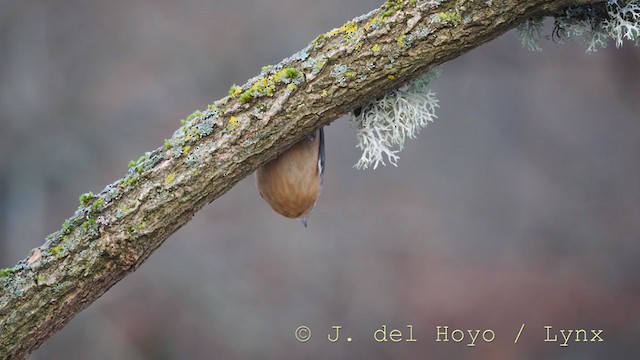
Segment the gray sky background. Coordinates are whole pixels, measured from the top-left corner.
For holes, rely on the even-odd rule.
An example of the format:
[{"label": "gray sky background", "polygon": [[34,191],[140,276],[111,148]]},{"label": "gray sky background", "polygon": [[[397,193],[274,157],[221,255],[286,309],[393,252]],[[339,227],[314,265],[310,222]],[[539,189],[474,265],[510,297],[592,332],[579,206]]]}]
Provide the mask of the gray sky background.
[{"label": "gray sky background", "polygon": [[[512,32],[445,65],[434,87],[440,102],[439,119],[406,145],[398,166],[363,171],[352,168],[359,157],[354,131],[344,117],[327,128],[327,165],[324,189],[307,229],[272,212],[262,201],[250,177],[197,214],[191,222],[169,239],[137,272],[124,279],[33,354],[30,359],[230,359],[337,358],[576,359],[635,358],[639,356],[640,246],[640,49],[627,45],[586,54],[583,44],[543,42],[544,52],[534,54],[522,48]],[[80,193],[98,190],[125,174],[128,161],[162,144],[186,115],[225,95],[231,84],[240,83],[305,46],[314,37],[380,5],[381,1],[241,0],[19,1],[0,2],[0,267],[13,266],[75,211]],[[496,341],[471,348],[462,344],[435,342],[437,324],[463,329],[493,329]],[[544,325],[568,329],[605,329],[603,343],[575,343],[566,348],[545,341]],[[401,329],[413,324],[416,343],[376,344],[371,335],[382,324]],[[331,344],[325,339],[332,325],[341,325],[354,342]],[[314,337],[304,345],[294,340],[294,330],[302,324],[311,327]],[[522,323],[528,324],[518,344],[512,342]]]}]

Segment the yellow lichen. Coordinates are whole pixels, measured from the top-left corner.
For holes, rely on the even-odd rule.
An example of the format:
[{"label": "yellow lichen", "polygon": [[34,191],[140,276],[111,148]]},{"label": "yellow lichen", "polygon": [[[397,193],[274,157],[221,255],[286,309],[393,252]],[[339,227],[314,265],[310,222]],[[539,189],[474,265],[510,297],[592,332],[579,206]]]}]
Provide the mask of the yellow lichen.
[{"label": "yellow lichen", "polygon": [[[300,71],[293,67],[288,67],[290,68],[285,68],[281,70],[277,73],[275,74],[274,78],[284,83],[289,83],[298,79],[301,75]],[[272,80],[273,82],[273,79],[269,79]]]},{"label": "yellow lichen", "polygon": [[439,20],[443,22],[443,23],[455,26],[459,25],[462,21],[462,17],[459,13],[452,11],[448,11],[446,12],[442,12],[438,13]]},{"label": "yellow lichen", "polygon": [[268,76],[263,76],[262,78],[258,79],[245,91],[240,94],[239,99],[242,103],[246,103],[255,98],[263,96],[272,97],[275,93],[277,82],[287,84],[293,83],[297,84],[301,82],[303,75],[299,70],[293,67],[289,67],[283,69],[272,75]]},{"label": "yellow lichen", "polygon": [[404,35],[400,35],[397,39],[396,38],[398,46],[403,47],[407,44],[406,43],[407,35],[406,34],[402,34]]},{"label": "yellow lichen", "polygon": [[242,87],[239,86],[234,84],[235,85],[232,85],[228,92],[231,97],[233,97],[237,96],[242,93]]},{"label": "yellow lichen", "polygon": [[165,187],[169,186],[175,179],[176,174],[175,173],[171,173],[165,178],[165,182],[164,183]]},{"label": "yellow lichen", "polygon": [[345,24],[340,28],[340,32],[346,33],[348,34],[356,32],[358,28],[357,23],[354,21],[350,21]]},{"label": "yellow lichen", "polygon": [[238,127],[239,125],[239,121],[236,116],[231,116],[231,117],[228,124],[230,129],[234,129]]},{"label": "yellow lichen", "polygon": [[351,34],[357,31],[358,30],[358,26],[356,22],[354,21],[349,21],[343,25],[339,28],[333,30],[325,34],[325,36],[329,37],[338,34],[338,33]]},{"label": "yellow lichen", "polygon": [[382,19],[380,14],[377,15],[372,17],[368,22],[363,25],[363,29],[368,31],[369,29],[375,25],[378,25]]}]

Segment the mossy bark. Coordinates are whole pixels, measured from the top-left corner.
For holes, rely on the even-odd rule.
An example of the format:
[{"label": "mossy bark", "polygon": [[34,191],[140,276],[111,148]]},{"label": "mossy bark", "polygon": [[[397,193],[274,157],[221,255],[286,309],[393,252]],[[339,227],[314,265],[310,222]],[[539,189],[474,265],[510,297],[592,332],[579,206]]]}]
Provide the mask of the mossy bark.
[{"label": "mossy bark", "polygon": [[224,193],[259,166],[318,128],[327,125],[344,113],[399,86],[403,83],[504,33],[529,17],[553,14],[567,6],[597,2],[590,0],[476,0],[443,1],[438,7],[427,1],[395,0],[328,33],[320,36],[305,49],[262,73],[203,112],[194,113],[164,146],[148,153],[132,164],[128,174],[95,195],[85,195],[75,215],[66,221],[61,230],[49,236],[46,242],[13,268],[0,271],[0,359],[23,359],[77,314],[130,272],[136,269],[166,238],[191,219],[194,213]]}]

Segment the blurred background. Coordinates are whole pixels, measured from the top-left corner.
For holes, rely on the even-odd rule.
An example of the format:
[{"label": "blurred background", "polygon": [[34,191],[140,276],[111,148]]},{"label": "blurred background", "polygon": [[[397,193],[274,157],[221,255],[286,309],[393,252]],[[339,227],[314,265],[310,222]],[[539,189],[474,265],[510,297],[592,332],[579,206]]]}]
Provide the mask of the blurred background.
[{"label": "blurred background", "polygon": [[[354,131],[344,117],[327,128],[327,166],[324,191],[306,229],[298,222],[279,217],[261,200],[251,176],[207,207],[170,239],[136,272],[125,278],[41,347],[29,359],[316,359],[339,358],[400,359],[415,358],[482,359],[640,359],[640,120],[640,49],[627,45],[586,55],[584,45],[543,43],[543,53],[532,53],[521,47],[514,31],[443,66],[443,74],[433,85],[441,104],[439,119],[406,145],[398,166],[362,171],[352,168],[359,156]],[[232,83],[242,83],[266,65],[279,62],[322,33],[380,5],[382,0],[250,0],[0,1],[0,267],[13,266],[76,210],[80,193],[98,190],[125,174],[128,161],[158,146],[178,128],[180,119],[224,96]],[[604,343],[571,342],[566,348],[545,340],[545,324],[558,329],[603,329]],[[497,336],[492,343],[436,342],[436,325],[462,329],[492,329]],[[411,324],[416,342],[376,343],[371,335],[383,325],[405,331]],[[311,327],[312,337],[306,344],[295,341],[294,330],[302,324]],[[341,325],[343,338],[337,344],[326,341],[332,325]],[[522,323],[527,324],[518,344],[512,344]]]}]

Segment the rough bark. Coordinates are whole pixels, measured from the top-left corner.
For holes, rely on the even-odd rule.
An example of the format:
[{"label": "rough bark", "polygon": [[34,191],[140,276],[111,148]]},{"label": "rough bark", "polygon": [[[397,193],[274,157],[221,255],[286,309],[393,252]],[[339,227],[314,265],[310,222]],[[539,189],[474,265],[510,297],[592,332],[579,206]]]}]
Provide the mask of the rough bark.
[{"label": "rough bark", "polygon": [[390,0],[380,8],[318,38],[302,51],[270,68],[206,110],[187,119],[184,124],[164,146],[146,154],[130,166],[130,171],[125,177],[107,186],[100,194],[83,196],[76,214],[66,221],[61,230],[49,236],[46,242],[13,268],[0,271],[0,359],[23,359],[77,314],[130,272],[139,267],[166,238],[191,219],[194,213],[223,194],[243,178],[312,131],[331,122],[346,112],[400,85],[404,82],[501,35],[529,17],[553,14],[567,6],[597,2],[593,0],[469,0],[445,1],[436,7],[431,1]]}]

